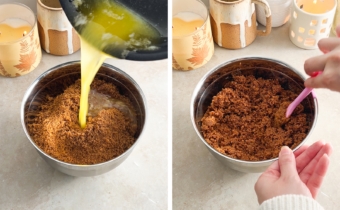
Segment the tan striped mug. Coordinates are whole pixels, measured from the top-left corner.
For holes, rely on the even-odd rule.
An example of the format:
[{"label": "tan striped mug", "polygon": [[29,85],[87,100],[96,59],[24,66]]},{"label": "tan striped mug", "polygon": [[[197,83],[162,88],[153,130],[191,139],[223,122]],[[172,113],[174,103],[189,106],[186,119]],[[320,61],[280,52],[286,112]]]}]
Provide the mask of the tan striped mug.
[{"label": "tan striped mug", "polygon": [[74,53],[80,49],[80,40],[77,33],[72,26],[66,16],[58,0],[38,0],[37,5],[38,27],[40,40],[42,48],[48,53],[55,55],[66,55]]},{"label": "tan striped mug", "polygon": [[[271,30],[271,12],[268,3],[264,0],[210,0],[210,16],[213,38],[214,40],[219,46],[230,49],[237,49],[246,47],[254,41],[257,35],[264,36],[268,35]],[[266,30],[257,30],[256,21],[256,16],[255,7],[254,3],[264,8],[266,17]]]}]

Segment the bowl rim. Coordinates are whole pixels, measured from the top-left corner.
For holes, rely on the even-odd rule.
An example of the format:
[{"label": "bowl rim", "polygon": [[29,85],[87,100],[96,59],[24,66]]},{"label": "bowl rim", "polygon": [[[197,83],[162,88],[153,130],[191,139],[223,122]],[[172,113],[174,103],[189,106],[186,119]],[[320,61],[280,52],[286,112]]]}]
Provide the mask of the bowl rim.
[{"label": "bowl rim", "polygon": [[97,168],[111,163],[120,159],[124,160],[125,156],[129,155],[140,140],[142,136],[145,131],[145,127],[147,122],[148,115],[147,110],[147,102],[144,94],[142,90],[135,80],[129,75],[127,73],[116,67],[107,63],[103,63],[102,66],[118,72],[123,75],[131,81],[138,90],[140,94],[144,104],[145,110],[144,125],[142,130],[138,137],[135,141],[130,148],[120,155],[110,160],[103,162],[95,164],[88,165],[76,164],[68,163],[57,159],[51,156],[46,153],[35,144],[26,128],[25,121],[25,105],[32,90],[36,86],[40,80],[48,75],[53,72],[63,67],[68,66],[75,64],[80,64],[80,60],[75,60],[73,61],[69,61],[55,66],[49,69],[43,73],[32,82],[27,89],[22,100],[20,109],[21,113],[20,112],[21,123],[25,133],[30,142],[35,148],[39,153],[43,155],[49,159],[54,161],[58,164],[65,166],[69,168],[76,167],[80,167],[76,170],[93,170]]},{"label": "bowl rim", "polygon": [[[258,166],[262,166],[267,163],[270,163],[274,161],[278,160],[278,157],[266,160],[258,161],[248,161],[232,158],[228,156],[222,154],[215,149],[207,143],[196,126],[194,114],[195,114],[194,105],[195,99],[198,93],[204,82],[210,75],[219,70],[223,67],[227,65],[232,63],[237,62],[248,60],[254,60],[254,59],[266,61],[274,62],[290,69],[299,76],[303,80],[307,79],[303,75],[294,68],[286,63],[282,61],[276,59],[264,57],[250,56],[245,56],[243,57],[239,57],[232,59],[226,61],[222,63],[217,65],[205,74],[199,81],[195,87],[191,98],[190,105],[190,117],[195,131],[199,138],[211,152],[213,152],[221,157],[226,159],[232,162],[249,165],[250,163],[254,167]],[[302,142],[298,146],[292,150],[294,152],[301,147],[311,134],[317,122],[318,110],[318,101],[314,91],[312,92],[315,109],[314,121],[309,132]]]}]

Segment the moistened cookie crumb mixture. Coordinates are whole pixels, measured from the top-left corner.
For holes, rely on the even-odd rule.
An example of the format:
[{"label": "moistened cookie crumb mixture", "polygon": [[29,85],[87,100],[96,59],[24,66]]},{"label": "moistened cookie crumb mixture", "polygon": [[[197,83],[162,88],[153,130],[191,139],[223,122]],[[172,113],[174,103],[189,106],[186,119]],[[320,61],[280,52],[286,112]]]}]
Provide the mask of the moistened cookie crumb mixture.
[{"label": "moistened cookie crumb mixture", "polygon": [[202,123],[201,128],[205,140],[214,148],[221,153],[230,157],[237,159],[251,161],[255,161],[271,159],[277,157],[282,146],[287,146],[293,149],[301,143],[306,136],[309,130],[309,125],[307,120],[307,116],[304,112],[304,107],[300,104],[289,119],[285,117],[286,108],[298,95],[290,90],[284,90],[276,79],[270,79],[256,78],[252,76],[234,76],[232,81],[226,84],[225,86],[213,99],[205,114],[201,120]]},{"label": "moistened cookie crumb mixture", "polygon": [[[74,84],[69,87],[61,94],[56,97],[49,97],[41,104],[38,112],[29,120],[28,129],[31,137],[40,149],[49,155],[57,159],[68,163],[77,164],[96,164],[110,160],[120,155],[132,146],[135,141],[136,126],[132,121],[116,108],[104,109],[99,112],[97,116],[87,118],[87,124],[85,128],[81,129],[78,123],[78,118],[80,95],[80,79]],[[94,80],[91,86],[92,89],[116,99],[123,101],[133,110],[130,100],[124,96],[120,95],[118,89],[113,85],[100,80]]]}]

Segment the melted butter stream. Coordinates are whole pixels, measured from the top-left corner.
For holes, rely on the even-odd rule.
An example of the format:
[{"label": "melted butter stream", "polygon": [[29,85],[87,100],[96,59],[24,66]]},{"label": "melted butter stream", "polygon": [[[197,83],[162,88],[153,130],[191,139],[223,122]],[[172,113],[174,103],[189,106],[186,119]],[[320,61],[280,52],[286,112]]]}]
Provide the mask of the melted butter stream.
[{"label": "melted butter stream", "polygon": [[85,128],[86,124],[86,119],[88,111],[88,99],[90,90],[90,86],[98,70],[106,58],[110,57],[109,56],[96,49],[89,44],[84,40],[81,37],[81,95],[80,100],[79,119],[79,123],[81,127],[81,128]]},{"label": "melted butter stream", "polygon": [[[89,101],[90,86],[98,70],[106,58],[110,57],[108,53],[118,58],[125,58],[129,51],[141,50],[152,50],[156,49],[153,45],[153,41],[160,37],[159,32],[147,22],[140,17],[117,2],[105,0],[97,1],[92,1],[94,5],[89,5],[86,3],[78,0],[74,2],[80,14],[77,18],[75,26],[80,33],[81,41],[81,93],[79,115],[79,124],[84,129],[86,125],[86,120],[89,110]],[[95,106],[93,110],[89,115],[96,115],[101,109],[114,107],[118,109],[124,114],[131,118],[132,111],[121,101],[106,97],[106,100],[99,96],[93,98],[100,101],[106,105],[99,105],[100,103],[94,102]]]}]

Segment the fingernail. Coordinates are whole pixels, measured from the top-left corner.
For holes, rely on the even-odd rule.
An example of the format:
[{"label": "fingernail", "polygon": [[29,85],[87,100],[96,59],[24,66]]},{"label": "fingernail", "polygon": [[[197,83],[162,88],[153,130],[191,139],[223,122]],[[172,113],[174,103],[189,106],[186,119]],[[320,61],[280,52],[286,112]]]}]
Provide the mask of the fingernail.
[{"label": "fingernail", "polygon": [[290,154],[292,152],[290,148],[286,146],[282,146],[284,147],[281,147],[281,150],[279,155],[283,155]]}]

